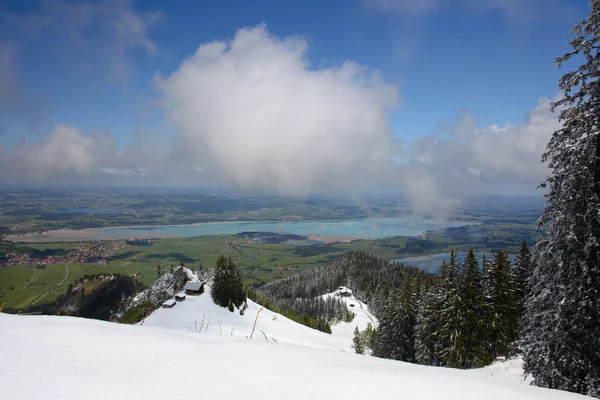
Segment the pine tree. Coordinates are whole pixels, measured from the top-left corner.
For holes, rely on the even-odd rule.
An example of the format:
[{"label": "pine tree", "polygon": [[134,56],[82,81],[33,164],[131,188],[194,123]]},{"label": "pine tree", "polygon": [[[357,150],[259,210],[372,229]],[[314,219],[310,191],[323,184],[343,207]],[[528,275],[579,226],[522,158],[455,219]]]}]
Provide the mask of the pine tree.
[{"label": "pine tree", "polygon": [[461,311],[458,306],[459,298],[459,284],[458,265],[456,259],[456,254],[453,249],[451,253],[451,258],[448,264],[443,263],[441,268],[437,294],[437,304],[436,316],[438,328],[435,334],[437,339],[436,346],[436,356],[442,366],[454,366],[458,364],[457,358],[454,351],[459,333],[459,329],[458,322],[461,317],[457,314]]},{"label": "pine tree", "polygon": [[399,343],[402,339],[402,333],[400,329],[400,316],[397,307],[399,303],[400,295],[398,290],[395,289],[390,291],[385,301],[378,314],[379,324],[375,341],[373,348],[373,355],[377,357],[399,360],[401,359],[401,354],[399,348]]},{"label": "pine tree", "polygon": [[[419,303],[417,321],[415,332],[415,357],[417,362],[421,364],[436,366],[440,365],[437,356],[438,341],[436,333],[439,328],[439,323],[437,317],[438,310],[441,309],[441,300],[439,290],[437,285],[424,292],[422,297]],[[442,267],[445,268],[445,262]]]},{"label": "pine tree", "polygon": [[523,240],[520,250],[515,263],[513,266],[513,275],[515,279],[515,284],[516,296],[519,313],[519,326],[525,309],[525,300],[529,294],[529,288],[527,283],[532,269],[532,257],[530,249],[529,249],[525,240]]},{"label": "pine tree", "polygon": [[415,332],[417,308],[414,279],[410,274],[405,280],[402,290],[398,313],[400,313],[400,323],[399,328],[401,332],[401,339],[398,344],[400,353],[400,360],[410,362],[415,362]]},{"label": "pine tree", "polygon": [[356,353],[359,354],[364,354],[365,350],[365,340],[363,336],[358,329],[358,325],[354,330],[353,343],[353,347]]},{"label": "pine tree", "polygon": [[559,88],[565,95],[553,104],[553,111],[558,111],[562,127],[554,133],[542,158],[551,167],[551,173],[541,185],[549,189],[545,196],[547,204],[537,225],[547,227],[536,243],[533,261],[534,266],[529,283],[532,294],[527,298],[523,335],[525,370],[533,375],[535,385],[566,390],[600,397],[600,213],[600,136],[598,116],[600,108],[600,0],[591,0],[591,14],[572,30],[571,51],[555,60],[559,67],[574,57],[583,62],[576,70],[567,73],[559,80]]},{"label": "pine tree", "polygon": [[239,308],[246,300],[246,297],[242,283],[241,274],[239,269],[230,256],[221,255],[217,260],[216,267],[212,283],[211,294],[214,302],[223,307],[228,307],[230,311],[234,311],[234,306]]},{"label": "pine tree", "polygon": [[492,263],[486,279],[488,279],[487,287],[486,300],[489,316],[488,327],[490,351],[494,358],[501,356],[508,357],[510,353],[512,343],[518,339],[518,324],[519,318],[515,286],[515,281],[510,266],[510,262],[506,253],[502,250],[498,250],[494,255],[494,259]]},{"label": "pine tree", "polygon": [[462,264],[460,271],[460,280],[459,297],[457,305],[459,309],[458,315],[460,319],[458,322],[459,328],[459,334],[456,342],[456,346],[453,350],[455,362],[453,366],[463,368],[481,367],[490,363],[492,358],[487,350],[487,337],[485,328],[485,322],[482,318],[486,306],[483,293],[479,267],[477,259],[472,249],[471,249]]}]

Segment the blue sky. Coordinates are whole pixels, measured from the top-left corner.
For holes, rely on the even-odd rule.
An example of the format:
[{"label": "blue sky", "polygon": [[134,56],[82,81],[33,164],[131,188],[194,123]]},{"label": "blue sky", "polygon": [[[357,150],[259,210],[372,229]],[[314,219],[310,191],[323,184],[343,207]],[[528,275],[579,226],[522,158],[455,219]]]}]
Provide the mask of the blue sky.
[{"label": "blue sky", "polygon": [[[555,98],[560,72],[551,62],[568,49],[569,30],[589,12],[586,1],[558,0],[456,0],[384,0],[278,1],[274,0],[172,1],[44,1],[0,2],[0,81],[5,87],[0,104],[2,117],[0,141],[6,158],[25,140],[32,146],[43,142],[56,126],[66,125],[76,128],[84,138],[104,130],[114,142],[113,151],[135,146],[141,136],[148,135],[168,146],[190,136],[183,133],[185,123],[173,121],[176,110],[164,108],[168,90],[159,88],[158,80],[170,78],[200,45],[215,41],[232,41],[239,29],[265,24],[264,28],[274,39],[296,38],[305,44],[304,61],[311,64],[306,70],[338,69],[344,62],[351,61],[378,73],[386,83],[398,90],[395,107],[384,106],[393,141],[398,140],[404,149],[400,157],[410,161],[416,151],[412,143],[450,135],[463,123],[466,114],[477,133],[508,123],[517,127],[527,123],[526,114],[536,107],[540,97]],[[217,157],[211,149],[202,159]],[[73,172],[73,168],[58,168],[59,172]],[[481,171],[481,165],[463,167]]]}]

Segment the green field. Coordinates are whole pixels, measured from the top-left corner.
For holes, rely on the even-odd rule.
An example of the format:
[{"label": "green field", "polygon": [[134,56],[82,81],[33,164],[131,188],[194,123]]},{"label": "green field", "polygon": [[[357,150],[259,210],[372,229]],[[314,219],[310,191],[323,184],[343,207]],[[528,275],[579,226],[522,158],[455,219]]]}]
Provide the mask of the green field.
[{"label": "green field", "polygon": [[[163,272],[172,265],[183,263],[192,269],[213,267],[220,254],[231,254],[241,269],[246,283],[257,286],[327,262],[348,251],[361,250],[387,259],[391,259],[447,252],[453,249],[465,251],[471,248],[477,251],[491,253],[500,248],[516,254],[522,239],[532,243],[535,236],[531,222],[498,222],[490,221],[481,225],[447,229],[439,232],[429,232],[425,238],[398,237],[376,240],[358,240],[348,243],[317,244],[306,246],[298,246],[282,243],[272,244],[255,242],[245,236],[229,235],[154,240],[152,246],[123,247],[107,259],[107,264],[69,264],[69,276],[62,282],[66,274],[65,265],[49,265],[42,269],[21,266],[0,268],[0,304],[5,301],[7,310],[24,310],[50,290],[36,305],[42,306],[53,301],[66,290],[68,284],[87,274],[108,273],[135,274],[138,280],[149,286],[158,276],[158,265]],[[70,249],[82,246],[81,243],[66,243],[16,244],[21,250]]]},{"label": "green field", "polygon": [[133,268],[126,262],[114,262],[106,265],[96,264],[68,264],[69,273],[67,278],[65,264],[47,266],[43,269],[36,269],[32,267],[20,266],[13,266],[0,269],[0,304],[4,303],[7,310],[25,309],[43,295],[47,294],[36,304],[41,306],[51,303],[64,293],[70,283],[74,282],[85,275],[104,273],[110,274],[115,273],[128,274],[132,271],[138,271],[142,274],[138,279],[146,284],[151,284],[157,277],[157,268],[141,269],[147,265],[137,266]]}]

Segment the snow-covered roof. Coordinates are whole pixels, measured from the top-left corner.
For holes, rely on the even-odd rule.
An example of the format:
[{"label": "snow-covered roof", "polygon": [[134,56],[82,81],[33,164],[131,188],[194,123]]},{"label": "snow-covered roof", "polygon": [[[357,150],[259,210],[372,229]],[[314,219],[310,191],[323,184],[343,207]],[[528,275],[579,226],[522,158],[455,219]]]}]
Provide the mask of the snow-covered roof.
[{"label": "snow-covered roof", "polygon": [[203,282],[194,282],[188,281],[185,285],[183,289],[186,290],[191,290],[196,291],[200,290],[203,284]]},{"label": "snow-covered roof", "polygon": [[179,292],[181,293],[178,293],[174,296],[177,297],[185,297],[185,293],[183,292]]},{"label": "snow-covered roof", "polygon": [[163,305],[170,306],[171,306],[176,303],[176,301],[173,297],[173,299],[170,299],[164,302]]}]

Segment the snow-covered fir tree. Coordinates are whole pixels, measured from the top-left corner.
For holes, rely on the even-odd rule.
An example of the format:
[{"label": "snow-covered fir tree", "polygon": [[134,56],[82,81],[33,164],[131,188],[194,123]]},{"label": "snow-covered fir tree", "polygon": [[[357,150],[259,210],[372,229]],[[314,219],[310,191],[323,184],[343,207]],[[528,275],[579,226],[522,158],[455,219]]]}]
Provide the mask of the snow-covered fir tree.
[{"label": "snow-covered fir tree", "polygon": [[485,293],[487,313],[487,325],[489,346],[490,352],[494,357],[509,356],[511,352],[511,344],[518,339],[518,329],[519,313],[516,294],[515,281],[507,254],[502,250],[498,250],[494,255],[490,270],[486,272],[486,276],[487,282],[485,286],[487,292]]},{"label": "snow-covered fir tree", "polygon": [[217,260],[211,288],[211,294],[215,303],[223,307],[228,307],[231,312],[236,307],[240,307],[246,300],[246,295],[243,287],[241,275],[239,268],[234,262],[231,256],[221,255]]},{"label": "snow-covered fir tree", "polygon": [[599,133],[600,115],[600,0],[593,0],[589,3],[591,10],[589,16],[572,30],[571,51],[555,60],[559,67],[568,61],[582,62],[578,68],[565,74],[558,83],[564,96],[553,104],[553,110],[558,112],[562,127],[553,134],[542,159],[547,162],[552,171],[541,186],[549,189],[546,195],[547,204],[538,223],[547,227],[537,242],[534,252],[534,266],[529,283],[532,295],[527,299],[523,335],[525,370],[533,375],[535,385],[566,390],[600,397],[600,137]]},{"label": "snow-covered fir tree", "polygon": [[385,307],[380,312],[379,326],[373,348],[373,355],[379,357],[411,362],[415,362],[415,331],[417,307],[414,280],[412,276],[408,276],[406,279],[402,288],[392,291],[388,297]]},{"label": "snow-covered fir tree", "polygon": [[457,304],[459,311],[456,315],[460,318],[458,322],[458,331],[455,349],[453,349],[453,366],[463,368],[481,367],[490,363],[492,358],[486,347],[487,338],[486,325],[482,316],[486,315],[486,306],[482,288],[481,276],[477,259],[472,249],[471,249],[461,265],[460,272],[460,279],[459,296]]},{"label": "snow-covered fir tree", "polygon": [[436,284],[424,291],[418,305],[417,323],[415,329],[415,354],[416,362],[425,365],[439,366],[440,364],[436,351],[438,342],[436,334],[439,327],[437,316],[437,311],[441,308],[441,304],[442,299],[438,292],[439,288]]},{"label": "snow-covered fir tree", "polygon": [[456,343],[459,327],[458,327],[460,316],[456,313],[461,312],[458,306],[459,296],[459,283],[458,264],[456,260],[456,253],[452,250],[450,260],[448,264],[443,263],[440,272],[437,295],[438,297],[436,315],[438,328],[435,334],[437,338],[436,349],[436,355],[442,365],[454,365]]},{"label": "snow-covered fir tree", "polygon": [[523,241],[519,252],[517,256],[516,261],[513,265],[513,273],[516,283],[516,293],[521,313],[524,311],[524,302],[530,292],[527,283],[532,271],[532,254],[525,240]]}]

